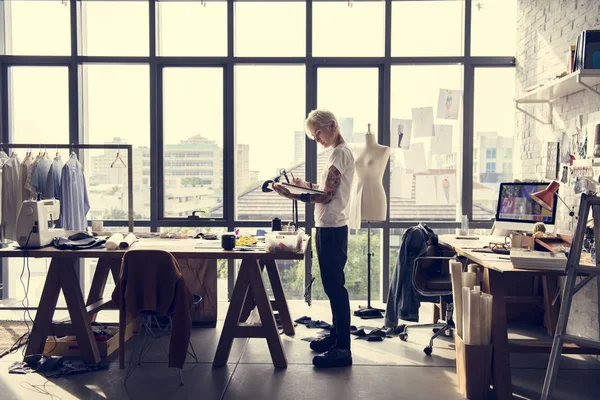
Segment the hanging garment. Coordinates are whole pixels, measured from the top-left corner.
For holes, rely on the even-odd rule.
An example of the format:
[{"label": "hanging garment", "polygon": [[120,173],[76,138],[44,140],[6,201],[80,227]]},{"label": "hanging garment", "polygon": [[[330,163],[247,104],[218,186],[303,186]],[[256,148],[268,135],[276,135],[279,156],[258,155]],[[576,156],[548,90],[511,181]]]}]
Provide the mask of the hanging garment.
[{"label": "hanging garment", "polygon": [[2,150],[1,152],[0,150],[0,169],[8,159],[9,158],[6,152]]},{"label": "hanging garment", "polygon": [[34,161],[35,161],[33,157],[27,155],[21,164],[21,170],[20,174],[21,182],[22,200],[26,200],[33,199],[35,194],[26,186],[29,181],[29,176],[32,171]]},{"label": "hanging garment", "polygon": [[34,191],[34,193],[42,193],[42,196],[46,190],[47,179],[49,170],[52,162],[48,157],[44,156],[39,158],[34,164],[32,171],[32,173],[29,178],[30,186],[29,184],[30,189]]},{"label": "hanging garment", "polygon": [[20,177],[21,167],[21,163],[16,153],[13,153],[9,159],[4,164],[2,170],[2,219],[1,225],[4,239],[16,240],[16,223],[22,200],[22,186]]},{"label": "hanging garment", "polygon": [[420,303],[420,298],[412,284],[412,278],[415,259],[425,254],[429,254],[430,248],[437,246],[437,236],[426,224],[418,224],[420,225],[408,228],[403,235],[397,259],[397,263],[391,280],[386,307],[385,320],[385,327],[394,328],[398,325],[398,319],[413,322],[418,322]]},{"label": "hanging garment", "polygon": [[46,182],[45,189],[43,192],[43,197],[46,199],[52,199],[52,198],[60,200],[62,195],[61,188],[61,175],[64,164],[60,155],[57,155],[52,162],[49,167],[48,172],[46,178]]},{"label": "hanging garment", "polygon": [[87,230],[87,221],[86,216],[90,208],[89,203],[87,190],[83,167],[79,161],[76,154],[72,154],[63,167],[61,175],[61,201],[60,205],[61,211],[61,227],[67,230],[79,230],[83,231]]}]

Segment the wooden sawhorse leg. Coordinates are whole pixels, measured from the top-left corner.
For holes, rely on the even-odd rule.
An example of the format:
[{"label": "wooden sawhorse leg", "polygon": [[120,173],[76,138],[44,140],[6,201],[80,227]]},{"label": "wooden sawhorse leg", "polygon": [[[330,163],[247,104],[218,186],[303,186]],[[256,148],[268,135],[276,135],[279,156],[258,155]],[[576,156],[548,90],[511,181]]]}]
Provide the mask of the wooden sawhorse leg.
[{"label": "wooden sawhorse leg", "polygon": [[[98,310],[90,315],[90,321],[94,322],[97,316],[97,312],[107,308],[115,308],[109,296],[109,302],[103,302],[105,287],[108,279],[109,273],[111,273],[115,284],[118,282],[122,259],[119,258],[111,259],[103,258],[99,258],[93,278],[91,286],[86,303],[86,306],[91,306],[98,302]],[[100,303],[106,303],[104,304],[99,304]]]},{"label": "wooden sawhorse leg", "polygon": [[[287,361],[275,321],[272,309],[261,274],[261,268],[257,259],[243,259],[233,291],[223,329],[213,362],[213,366],[220,367],[225,365],[229,357],[234,338],[266,338],[274,366],[278,368],[287,368]],[[259,313],[262,325],[251,325],[240,321],[243,308],[247,296],[253,298]]]},{"label": "wooden sawhorse leg", "polygon": [[[265,267],[266,267],[274,297],[274,299],[271,303],[272,309],[279,312],[280,320],[283,327],[283,332],[287,335],[295,335],[295,330],[285,295],[277,264],[275,260],[267,260],[265,261],[260,261],[261,274]],[[253,297],[249,291],[245,300],[240,319],[241,323],[246,321],[256,306]]]},{"label": "wooden sawhorse leg", "polygon": [[61,257],[52,259],[50,265],[26,351],[26,355],[43,353],[47,336],[53,335],[52,320],[61,288],[65,298],[71,321],[70,325],[80,348],[83,361],[90,364],[97,364],[100,360],[99,351],[91,328],[91,324],[75,270],[77,258]]},{"label": "wooden sawhorse leg", "polygon": [[507,400],[512,399],[512,387],[508,341],[507,320],[505,297],[504,278],[503,274],[485,267],[483,287],[483,292],[493,295],[492,325],[491,330],[493,350],[492,369],[494,391],[498,400]]}]

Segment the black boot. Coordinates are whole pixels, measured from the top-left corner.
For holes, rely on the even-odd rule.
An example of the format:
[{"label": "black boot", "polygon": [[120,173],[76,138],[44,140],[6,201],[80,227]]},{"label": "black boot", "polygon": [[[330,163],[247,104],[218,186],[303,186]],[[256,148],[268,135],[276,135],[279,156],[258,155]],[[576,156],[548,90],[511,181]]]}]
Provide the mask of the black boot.
[{"label": "black boot", "polygon": [[310,342],[310,348],[314,351],[318,353],[323,353],[330,350],[335,346],[336,342],[336,338],[330,335],[319,338],[319,339]]},{"label": "black boot", "polygon": [[352,366],[352,360],[351,351],[348,349],[341,349],[333,348],[324,354],[313,357],[313,366],[320,368],[330,368]]}]

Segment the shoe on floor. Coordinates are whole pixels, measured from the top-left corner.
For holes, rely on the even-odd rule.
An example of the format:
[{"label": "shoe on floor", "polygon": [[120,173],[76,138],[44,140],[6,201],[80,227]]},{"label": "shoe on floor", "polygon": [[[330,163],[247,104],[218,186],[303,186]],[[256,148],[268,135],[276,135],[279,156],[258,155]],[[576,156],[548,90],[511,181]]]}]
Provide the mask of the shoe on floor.
[{"label": "shoe on floor", "polygon": [[327,335],[311,342],[310,343],[310,348],[314,351],[318,353],[323,353],[328,351],[333,348],[336,342],[336,338],[333,337],[329,335]]},{"label": "shoe on floor", "polygon": [[347,349],[341,349],[333,348],[324,354],[313,357],[313,366],[320,368],[330,368],[352,366],[352,360],[351,351]]}]

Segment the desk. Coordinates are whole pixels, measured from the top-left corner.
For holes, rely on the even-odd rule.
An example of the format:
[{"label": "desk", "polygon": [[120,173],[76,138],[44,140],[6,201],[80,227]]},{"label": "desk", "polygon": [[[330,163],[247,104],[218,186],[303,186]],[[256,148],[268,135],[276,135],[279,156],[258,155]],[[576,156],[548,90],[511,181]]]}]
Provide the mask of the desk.
[{"label": "desk", "polygon": [[[471,251],[487,245],[491,242],[504,242],[504,237],[484,236],[477,240],[456,239],[456,235],[439,235],[440,244],[453,250],[460,256],[483,267],[483,291],[493,295],[492,336],[493,354],[493,381],[497,399],[512,399],[512,388],[509,353],[549,353],[552,345],[552,340],[542,341],[532,339],[518,340],[508,340],[506,304],[509,300],[505,295],[505,284],[509,278],[516,275],[530,275],[541,276],[544,292],[544,304],[548,317],[548,329],[551,337],[553,335],[560,306],[559,304],[552,306],[553,297],[557,289],[557,277],[566,274],[554,271],[537,271],[516,269],[509,260],[500,260],[498,255]],[[585,348],[574,345],[565,345],[562,353],[581,354],[600,354],[600,350]]]},{"label": "desk", "polygon": [[[61,250],[51,247],[27,250],[27,256],[33,258],[52,258],[25,354],[41,354],[48,335],[75,335],[80,346],[82,358],[86,363],[98,363],[100,359],[97,345],[90,325],[102,309],[118,309],[110,298],[102,298],[109,273],[117,282],[125,250],[88,249],[84,250]],[[213,363],[216,366],[224,366],[227,362],[234,338],[250,337],[266,338],[275,367],[286,368],[287,362],[272,310],[279,311],[284,333],[294,335],[294,328],[285,296],[276,262],[277,259],[302,260],[309,241],[304,241],[302,251],[298,253],[267,253],[263,250],[258,251],[227,251],[216,248],[195,248],[198,241],[189,239],[141,239],[132,245],[130,249],[161,249],[171,252],[176,258],[199,259],[238,259],[242,261]],[[99,258],[87,301],[83,297],[75,270],[77,260],[86,258]],[[61,288],[64,295],[70,319],[68,323],[53,323],[53,317]],[[256,304],[263,325],[249,325],[244,322]],[[268,298],[261,272],[265,267],[267,270],[274,296],[273,302]],[[0,257],[24,257],[25,251],[13,248],[0,249]],[[119,346],[124,345],[124,332],[119,331]],[[124,359],[120,358],[120,367],[124,368]]]}]

